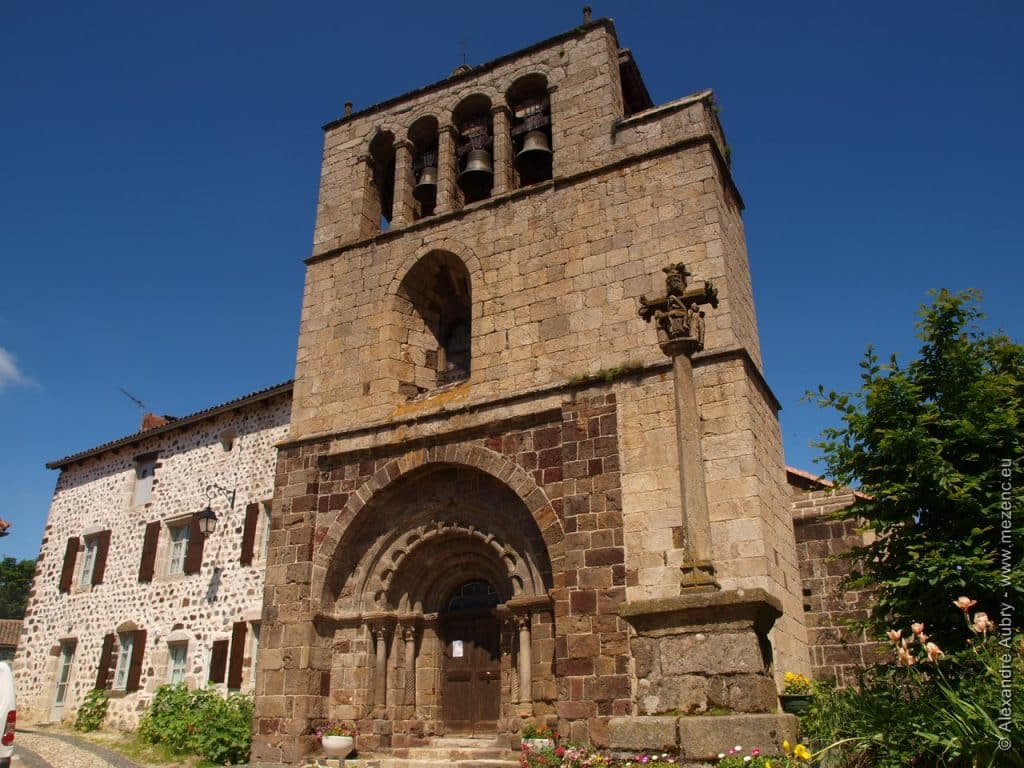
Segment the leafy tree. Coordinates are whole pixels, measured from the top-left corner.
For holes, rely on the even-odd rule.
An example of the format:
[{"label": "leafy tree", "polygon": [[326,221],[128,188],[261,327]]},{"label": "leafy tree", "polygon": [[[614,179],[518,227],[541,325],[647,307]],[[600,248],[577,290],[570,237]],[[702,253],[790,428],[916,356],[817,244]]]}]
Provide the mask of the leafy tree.
[{"label": "leafy tree", "polygon": [[0,562],[0,619],[23,619],[35,571],[35,559],[28,559],[19,561],[12,557],[4,557]]},{"label": "leafy tree", "polygon": [[998,621],[1001,604],[1024,607],[1024,562],[1009,549],[1024,540],[1022,432],[1024,417],[1024,347],[1001,333],[984,335],[978,327],[980,294],[973,290],[955,294],[944,290],[931,293],[933,304],[920,308],[919,337],[923,342],[918,358],[903,367],[893,355],[884,366],[870,346],[861,364],[861,387],[854,393],[808,393],[809,399],[840,414],[841,427],[826,429],[820,443],[827,475],[841,485],[858,488],[868,497],[840,515],[849,519],[863,519],[875,540],[851,553],[856,563],[849,583],[852,588],[874,586],[878,595],[868,625],[879,633],[891,626],[904,628],[912,621],[925,621],[928,632],[938,643],[963,644],[962,621],[950,603],[962,594],[977,600],[977,608]]}]

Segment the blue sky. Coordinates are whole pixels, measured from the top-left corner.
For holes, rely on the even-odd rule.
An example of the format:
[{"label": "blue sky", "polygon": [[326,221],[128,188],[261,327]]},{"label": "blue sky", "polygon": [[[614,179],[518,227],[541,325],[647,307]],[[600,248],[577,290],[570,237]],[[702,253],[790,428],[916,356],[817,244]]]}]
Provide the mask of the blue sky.
[{"label": "blue sky", "polygon": [[[305,256],[310,252],[323,124],[339,115],[347,99],[358,109],[444,77],[462,61],[479,64],[579,24],[582,3],[525,0],[515,3],[180,2],[4,3],[0,13],[0,514],[15,524],[0,555],[35,556],[57,475],[43,463],[132,432],[138,427],[139,411],[118,389],[125,388],[157,412],[183,415],[292,377]],[[622,45],[632,49],[656,103],[712,86],[717,93],[741,191],[767,378],[784,407],[782,423],[788,462],[812,469],[812,442],[829,417],[799,399],[809,387],[853,388],[866,344],[906,357],[915,353],[914,314],[930,287],[981,288],[990,325],[1021,339],[1024,130],[1024,4],[1016,2],[707,3],[593,2],[594,15],[614,18]]]}]

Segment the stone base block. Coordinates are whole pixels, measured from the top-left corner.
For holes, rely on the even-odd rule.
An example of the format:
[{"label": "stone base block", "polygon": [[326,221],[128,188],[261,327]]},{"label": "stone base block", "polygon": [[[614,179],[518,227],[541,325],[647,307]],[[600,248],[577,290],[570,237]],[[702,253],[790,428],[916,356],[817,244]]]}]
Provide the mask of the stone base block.
[{"label": "stone base block", "polygon": [[669,752],[675,752],[678,747],[678,717],[633,716],[629,717],[614,718],[609,721],[609,747],[614,750]]},{"label": "stone base block", "polygon": [[796,716],[785,714],[733,714],[735,715],[674,717],[638,716],[614,718],[609,721],[609,747],[614,750],[635,752],[643,751],[679,753],[686,761],[714,761],[719,754],[736,745],[742,745],[745,751],[757,746],[768,754],[780,752],[783,739],[796,744],[798,723]]},{"label": "stone base block", "polygon": [[757,746],[765,753],[780,753],[783,740],[797,743],[798,720],[795,716],[786,714],[743,714],[735,715],[678,718],[678,725],[682,757],[691,760],[711,760],[734,745],[742,745],[745,751]]}]

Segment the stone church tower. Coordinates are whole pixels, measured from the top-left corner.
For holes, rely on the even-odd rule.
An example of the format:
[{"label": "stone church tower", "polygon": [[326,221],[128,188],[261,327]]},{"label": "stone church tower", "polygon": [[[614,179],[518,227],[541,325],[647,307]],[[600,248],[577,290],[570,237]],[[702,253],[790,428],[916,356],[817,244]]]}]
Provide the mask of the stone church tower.
[{"label": "stone church tower", "polygon": [[[710,90],[654,107],[629,50],[620,47],[613,25],[586,15],[582,26],[482,66],[458,69],[446,79],[327,124],[314,246],[307,270],[289,436],[279,452],[256,691],[254,762],[293,763],[316,750],[314,729],[326,719],[359,721],[361,751],[397,754],[440,736],[473,735],[510,747],[524,722],[552,723],[566,739],[615,749],[676,748],[697,761],[735,743],[768,745],[789,734],[792,718],[777,713],[776,681],[785,670],[807,671],[807,645],[776,402],[764,380],[738,196]],[[700,718],[708,710],[735,714]]]}]

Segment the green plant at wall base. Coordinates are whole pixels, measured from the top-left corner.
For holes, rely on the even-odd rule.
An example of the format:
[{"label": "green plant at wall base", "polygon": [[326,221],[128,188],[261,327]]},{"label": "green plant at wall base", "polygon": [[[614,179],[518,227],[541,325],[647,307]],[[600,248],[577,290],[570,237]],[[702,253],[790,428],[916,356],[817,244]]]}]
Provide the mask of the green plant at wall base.
[{"label": "green plant at wall base", "polygon": [[182,684],[160,686],[148,711],[139,724],[136,734],[144,741],[164,744],[177,754],[194,754],[221,765],[244,763],[248,761],[251,744],[253,706],[250,696],[235,693],[224,697],[212,687],[190,691]]},{"label": "green plant at wall base", "polygon": [[94,689],[87,694],[83,703],[78,709],[74,726],[75,730],[83,732],[89,732],[97,730],[101,725],[106,715],[108,704],[108,698],[106,689]]},{"label": "green plant at wall base", "polygon": [[963,609],[971,644],[964,650],[944,653],[922,623],[916,622],[909,633],[901,629],[889,630],[897,662],[864,670],[856,686],[839,690],[828,684],[818,684],[814,704],[801,714],[801,728],[819,750],[815,756],[821,768],[897,768],[908,765],[926,768],[1024,768],[1024,756],[1009,743],[1024,729],[1024,712],[1004,703],[1024,700],[1024,637],[990,623],[984,611],[970,617],[967,608]]}]

